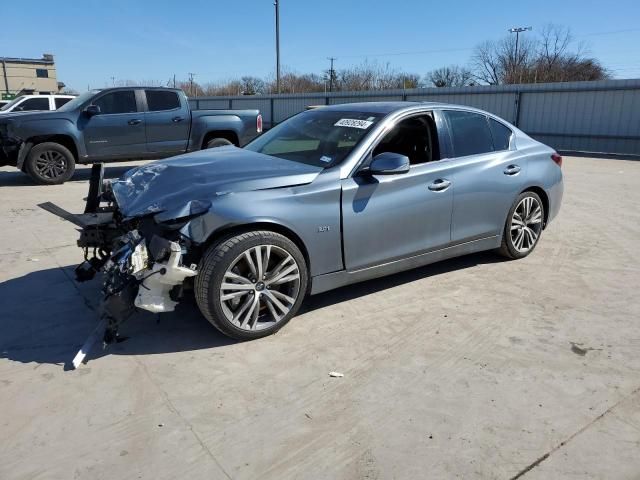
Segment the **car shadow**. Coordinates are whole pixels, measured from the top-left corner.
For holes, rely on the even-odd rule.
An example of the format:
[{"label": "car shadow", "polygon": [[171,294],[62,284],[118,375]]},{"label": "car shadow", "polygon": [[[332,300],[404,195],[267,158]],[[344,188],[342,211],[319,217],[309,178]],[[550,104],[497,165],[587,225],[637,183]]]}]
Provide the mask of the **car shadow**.
[{"label": "car shadow", "polygon": [[[0,357],[22,363],[53,364],[68,367],[72,359],[98,323],[98,313],[100,282],[98,278],[81,284],[72,280],[74,266],[37,271],[0,283],[0,302],[5,306],[0,321]],[[222,347],[237,343],[214,329],[200,313],[192,295],[188,295],[174,312],[158,315],[147,312],[137,312],[122,325],[120,332],[126,340],[103,349],[97,344],[87,358],[88,361],[109,355],[142,355],[189,351]],[[312,311],[351,300],[357,297],[395,287],[421,279],[483,264],[503,261],[501,257],[489,252],[469,255],[386,277],[344,287],[307,298],[301,313]]]},{"label": "car shadow", "polygon": [[[26,173],[15,169],[10,170],[0,171],[0,186],[10,186],[14,187],[27,186],[38,186]],[[131,164],[121,165],[112,163],[105,166],[105,178],[119,178],[127,171],[136,166]],[[67,183],[89,181],[91,174],[91,165],[78,165],[73,176]]]}]

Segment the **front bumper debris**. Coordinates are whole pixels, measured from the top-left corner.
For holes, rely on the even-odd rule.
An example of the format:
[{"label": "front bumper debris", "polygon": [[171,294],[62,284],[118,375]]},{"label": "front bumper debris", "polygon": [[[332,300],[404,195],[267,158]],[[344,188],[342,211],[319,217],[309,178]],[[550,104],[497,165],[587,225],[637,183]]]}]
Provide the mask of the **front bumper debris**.
[{"label": "front bumper debris", "polygon": [[[93,167],[89,193],[84,214],[73,214],[49,202],[43,203],[40,207],[80,227],[78,246],[83,249],[85,260],[76,269],[76,280],[88,281],[101,271],[103,296],[100,308],[100,325],[104,327],[103,342],[107,344],[118,341],[119,326],[138,309],[157,313],[173,311],[181,297],[185,280],[198,274],[196,264],[187,264],[188,250],[188,241],[182,238],[176,229],[164,230],[149,218],[124,219],[110,193],[109,186],[102,181],[103,169],[102,165]],[[85,344],[74,361],[74,365],[82,361],[89,347]]]}]

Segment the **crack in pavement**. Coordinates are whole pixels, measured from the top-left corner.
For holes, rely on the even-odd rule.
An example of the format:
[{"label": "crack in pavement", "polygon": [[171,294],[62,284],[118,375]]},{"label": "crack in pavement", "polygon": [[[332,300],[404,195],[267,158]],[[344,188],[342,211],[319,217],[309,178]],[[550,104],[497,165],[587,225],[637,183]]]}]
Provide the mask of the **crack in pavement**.
[{"label": "crack in pavement", "polygon": [[232,480],[232,478],[215,456],[211,450],[207,447],[192,425],[179,411],[171,401],[166,391],[153,379],[144,363],[136,357],[131,358],[143,371],[145,375],[156,389],[159,391],[167,408],[173,413],[179,417],[188,428],[198,443],[229,480]]},{"label": "crack in pavement", "polygon": [[516,480],[522,477],[542,463],[554,453],[567,444],[572,440],[608,414],[620,404],[640,392],[640,387],[638,387],[629,394],[621,399],[598,416],[568,437],[567,439],[561,442],[546,453],[518,472],[517,474],[510,478],[510,480]]}]

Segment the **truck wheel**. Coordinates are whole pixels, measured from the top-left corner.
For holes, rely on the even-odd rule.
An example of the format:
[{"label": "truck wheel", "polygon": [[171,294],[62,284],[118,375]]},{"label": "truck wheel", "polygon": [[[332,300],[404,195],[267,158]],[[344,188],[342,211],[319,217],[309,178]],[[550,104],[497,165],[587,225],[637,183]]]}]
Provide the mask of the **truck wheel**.
[{"label": "truck wheel", "polygon": [[73,154],[64,146],[53,142],[47,142],[36,145],[31,149],[25,162],[25,171],[36,183],[46,185],[61,184],[68,180],[72,177],[75,170],[75,162]]},{"label": "truck wheel", "polygon": [[224,146],[233,145],[233,143],[227,139],[225,138],[213,138],[207,142],[206,147],[207,149],[212,148],[214,148]]},{"label": "truck wheel", "polygon": [[226,238],[209,248],[201,260],[198,274],[195,278],[195,293],[198,306],[207,320],[223,333],[238,340],[246,340],[260,338],[274,333],[284,326],[298,311],[306,294],[308,279],[307,266],[304,257],[295,243],[283,235],[270,231],[251,231]]}]

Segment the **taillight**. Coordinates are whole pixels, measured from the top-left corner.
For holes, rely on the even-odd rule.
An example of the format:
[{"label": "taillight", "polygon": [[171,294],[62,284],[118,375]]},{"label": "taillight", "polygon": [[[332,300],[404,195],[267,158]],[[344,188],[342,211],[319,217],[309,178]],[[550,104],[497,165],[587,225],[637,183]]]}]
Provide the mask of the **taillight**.
[{"label": "taillight", "polygon": [[263,122],[262,115],[260,114],[258,114],[256,122],[256,127],[257,133],[261,133],[263,128]]},{"label": "taillight", "polygon": [[562,167],[562,156],[556,153],[555,153],[551,155],[551,159],[560,167]]}]

